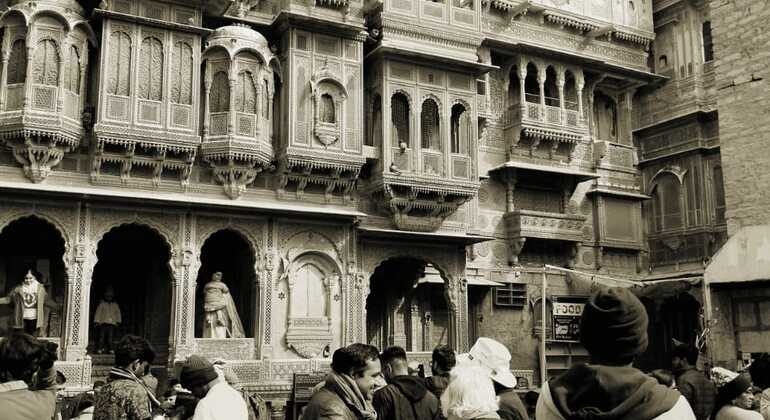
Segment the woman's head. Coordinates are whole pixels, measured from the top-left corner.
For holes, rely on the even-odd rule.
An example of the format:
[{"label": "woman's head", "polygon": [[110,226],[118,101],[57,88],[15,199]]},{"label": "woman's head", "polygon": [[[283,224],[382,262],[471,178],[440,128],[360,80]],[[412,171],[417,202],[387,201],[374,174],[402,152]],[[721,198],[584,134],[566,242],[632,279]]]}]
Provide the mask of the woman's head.
[{"label": "woman's head", "polygon": [[495,391],[487,370],[475,364],[469,363],[462,363],[455,366],[450,373],[450,383],[441,397],[441,405],[444,416],[448,418],[463,419],[472,419],[488,413],[493,413],[498,410],[498,406]]}]

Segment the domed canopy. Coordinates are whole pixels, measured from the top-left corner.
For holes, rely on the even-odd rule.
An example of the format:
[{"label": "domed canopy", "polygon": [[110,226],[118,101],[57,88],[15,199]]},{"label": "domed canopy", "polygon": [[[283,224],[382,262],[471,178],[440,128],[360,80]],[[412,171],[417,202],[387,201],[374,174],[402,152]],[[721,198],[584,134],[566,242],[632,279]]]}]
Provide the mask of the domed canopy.
[{"label": "domed canopy", "polygon": [[225,48],[230,54],[231,58],[241,51],[248,50],[258,53],[265,62],[269,62],[272,57],[268,42],[264,36],[247,25],[238,24],[217,28],[207,39],[206,52],[212,49],[219,47]]}]

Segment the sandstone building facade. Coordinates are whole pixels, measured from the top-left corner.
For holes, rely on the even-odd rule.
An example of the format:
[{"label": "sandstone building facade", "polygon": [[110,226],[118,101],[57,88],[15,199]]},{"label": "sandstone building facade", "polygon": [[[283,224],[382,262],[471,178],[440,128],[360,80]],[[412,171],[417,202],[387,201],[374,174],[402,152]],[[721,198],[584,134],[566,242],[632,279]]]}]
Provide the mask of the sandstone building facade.
[{"label": "sandstone building facade", "polygon": [[[552,314],[562,304],[580,303],[592,288],[584,275],[544,269],[544,263],[581,272],[641,280],[700,276],[704,264],[726,236],[713,66],[708,55],[708,5],[690,1],[607,0],[573,3],[556,0],[368,0],[106,1],[10,0],[1,18],[0,151],[0,294],[19,283],[27,266],[44,272],[52,296],[65,309],[49,315],[47,336],[62,343],[61,366],[74,383],[84,385],[109,365],[109,356],[94,354],[93,312],[106,287],[114,288],[125,315],[121,331],[148,336],[169,366],[193,353],[228,359],[243,381],[270,401],[274,416],[283,417],[293,373],[325,370],[330,350],[354,341],[403,346],[418,359],[427,359],[434,345],[446,343],[463,350],[481,334],[498,338],[512,348],[514,368],[531,381],[545,360],[549,376],[587,355],[574,340],[562,338]],[[673,336],[692,341],[701,304],[699,289],[688,282],[646,296],[664,334],[649,354],[662,353]],[[201,338],[201,287],[215,271],[222,271],[246,330],[246,338],[208,339]],[[549,286],[544,296],[539,284],[545,275]]]}]

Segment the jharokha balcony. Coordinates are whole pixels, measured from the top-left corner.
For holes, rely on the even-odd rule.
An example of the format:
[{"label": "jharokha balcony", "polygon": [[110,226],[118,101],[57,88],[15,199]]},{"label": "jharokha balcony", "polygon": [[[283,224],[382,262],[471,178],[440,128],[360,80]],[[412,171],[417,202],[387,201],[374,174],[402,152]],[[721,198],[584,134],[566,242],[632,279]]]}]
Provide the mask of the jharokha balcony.
[{"label": "jharokha balcony", "polygon": [[582,241],[582,231],[586,218],[580,215],[554,213],[530,210],[518,209],[505,214],[504,218],[506,230],[509,238],[530,238],[551,239],[578,242]]},{"label": "jharokha balcony", "polygon": [[550,65],[523,56],[514,58],[502,69],[508,75],[506,88],[508,105],[502,117],[502,123],[506,138],[509,139],[509,155],[516,156],[540,157],[549,159],[572,160],[576,144],[589,139],[589,129],[584,110],[583,98],[584,78],[582,69],[562,65],[558,66]]}]

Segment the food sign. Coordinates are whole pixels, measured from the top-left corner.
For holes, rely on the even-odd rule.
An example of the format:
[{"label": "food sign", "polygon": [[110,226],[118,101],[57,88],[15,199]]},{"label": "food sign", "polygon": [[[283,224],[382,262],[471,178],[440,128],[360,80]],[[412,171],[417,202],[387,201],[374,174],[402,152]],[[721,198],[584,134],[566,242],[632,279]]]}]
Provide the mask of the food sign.
[{"label": "food sign", "polygon": [[553,317],[554,337],[556,340],[571,341],[579,341],[580,337],[580,320],[584,307],[584,303],[553,302]]}]

